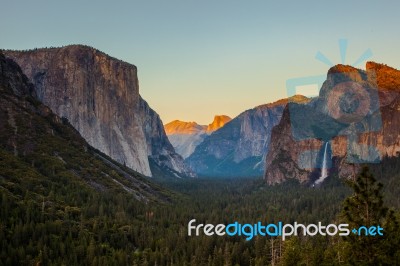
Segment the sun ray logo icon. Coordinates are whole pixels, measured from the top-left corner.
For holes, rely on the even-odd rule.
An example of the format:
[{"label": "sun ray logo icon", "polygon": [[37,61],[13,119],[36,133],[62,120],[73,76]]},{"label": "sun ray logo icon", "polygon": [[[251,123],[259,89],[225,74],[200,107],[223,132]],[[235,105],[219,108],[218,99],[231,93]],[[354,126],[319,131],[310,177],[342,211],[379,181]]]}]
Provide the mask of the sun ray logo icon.
[{"label": "sun ray logo icon", "polygon": [[[339,41],[338,41],[341,59],[341,64],[345,64],[346,63],[346,59],[348,44],[348,39],[339,39]],[[373,54],[371,49],[369,48],[363,52],[356,61],[352,64],[351,65],[355,67],[359,66],[362,63],[366,61],[370,58],[371,58]],[[318,51],[316,55],[314,56],[316,57],[314,58],[330,67],[333,67],[334,65],[331,60],[326,57],[322,52]]]}]

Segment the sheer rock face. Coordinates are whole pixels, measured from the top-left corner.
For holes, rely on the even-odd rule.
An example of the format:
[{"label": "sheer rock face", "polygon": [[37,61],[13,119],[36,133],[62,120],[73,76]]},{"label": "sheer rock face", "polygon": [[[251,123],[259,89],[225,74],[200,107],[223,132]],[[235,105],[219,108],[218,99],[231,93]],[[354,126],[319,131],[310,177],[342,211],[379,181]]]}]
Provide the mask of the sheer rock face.
[{"label": "sheer rock face", "polygon": [[[12,59],[6,58],[0,50],[0,179],[1,187],[6,186],[4,191],[15,197],[20,197],[21,192],[20,187],[31,193],[42,192],[42,184],[53,184],[63,186],[66,179],[70,180],[74,185],[74,190],[79,189],[91,190],[95,193],[113,193],[119,190],[126,195],[144,203],[170,201],[170,194],[148,180],[144,176],[117,163],[109,157],[92,148],[83,138],[76,129],[71,126],[67,121],[54,114],[50,108],[37,100],[34,87],[18,65]],[[54,175],[63,175],[60,179],[54,180]],[[37,184],[26,187],[27,182],[31,184]],[[10,160],[11,153],[14,157]]]},{"label": "sheer rock face", "polygon": [[215,177],[221,177],[229,176],[233,177],[260,176],[263,174],[265,163],[265,156],[269,150],[271,129],[280,121],[287,100],[282,100],[275,103],[264,105],[245,111],[222,127],[206,137],[202,143],[197,146],[195,150],[186,160],[194,171],[200,175]]},{"label": "sheer rock face", "polygon": [[[293,136],[291,126],[289,109],[287,106],[283,112],[282,118],[277,126],[272,129],[271,138],[271,143],[269,148],[270,152],[266,155],[266,169],[265,178],[269,184],[280,183],[290,178],[298,179],[301,183],[307,181],[310,173],[306,169],[302,169],[298,164],[299,154],[305,151],[310,150],[320,149],[323,144],[322,141],[315,139],[296,141]],[[304,162],[304,164],[309,164],[315,158],[309,157],[310,162]]]},{"label": "sheer rock face", "polygon": [[[367,62],[366,72],[349,66],[338,65],[330,69],[326,80],[321,88],[319,96],[308,104],[302,105],[289,104],[285,110],[280,122],[272,131],[270,152],[266,159],[266,169],[264,177],[269,184],[279,183],[291,178],[304,182],[311,182],[321,173],[318,167],[322,149],[325,141],[330,141],[332,163],[329,172],[338,172],[340,177],[348,177],[354,174],[359,169],[360,163],[349,163],[349,158],[355,154],[361,158],[373,158],[374,153],[379,156],[378,161],[383,157],[400,156],[400,71],[394,69],[384,65],[371,62]],[[338,118],[335,112],[343,102],[339,102],[341,96],[347,97],[344,87],[356,87],[360,85],[367,93],[369,101],[360,100],[358,105],[351,106],[355,101],[348,101],[346,106],[341,105],[340,108],[354,108],[365,118],[361,119],[345,114]],[[310,151],[318,151],[315,153],[306,153]],[[361,91],[361,99],[365,95]],[[354,97],[348,94],[348,98]],[[304,167],[304,165],[313,167]]]},{"label": "sheer rock face", "polygon": [[163,167],[172,167],[174,171],[186,175],[192,175],[191,171],[185,166],[181,157],[175,153],[165,134],[160,118],[139,95],[139,88],[137,74],[137,70],[135,66],[113,58],[93,48],[77,45],[60,48],[38,49],[27,51],[4,51],[4,54],[17,62],[25,74],[35,86],[37,97],[61,117],[66,117],[70,122],[90,144],[119,162],[147,176],[152,176],[149,162],[149,158],[154,159],[156,163]]}]

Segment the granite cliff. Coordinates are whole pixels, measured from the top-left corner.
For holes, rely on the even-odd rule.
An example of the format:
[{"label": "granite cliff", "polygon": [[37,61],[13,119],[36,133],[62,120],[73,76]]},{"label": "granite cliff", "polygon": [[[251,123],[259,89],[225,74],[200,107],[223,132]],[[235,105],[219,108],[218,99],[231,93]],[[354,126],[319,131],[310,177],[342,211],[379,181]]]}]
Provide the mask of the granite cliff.
[{"label": "granite cliff", "polygon": [[[265,155],[269,152],[270,136],[272,128],[280,121],[283,110],[287,103],[287,100],[281,100],[274,103],[262,105],[246,111],[242,113],[224,126],[205,138],[203,142],[197,146],[195,150],[186,160],[194,171],[199,175],[215,177],[237,177],[260,176],[263,174],[265,163]],[[296,97],[295,101],[300,101],[305,100],[305,97]]]},{"label": "granite cliff", "polygon": [[265,180],[270,184],[279,183],[291,178],[296,179],[303,183],[313,183],[321,174],[322,161],[325,144],[329,156],[328,173],[336,172],[342,177],[350,177],[354,175],[362,163],[378,163],[382,158],[400,156],[400,71],[384,65],[368,61],[365,71],[350,66],[338,65],[331,68],[328,72],[327,78],[321,88],[319,96],[306,104],[289,103],[283,113],[280,123],[272,130],[270,151],[266,158]]},{"label": "granite cliff", "polygon": [[[65,201],[65,195],[69,195],[76,202],[76,193],[83,195],[88,192],[99,193],[122,193],[128,197],[132,197],[143,202],[149,202],[169,200],[169,193],[151,182],[142,175],[118,163],[89,145],[73,127],[67,121],[54,114],[51,109],[37,100],[34,86],[22,72],[19,66],[13,60],[6,58],[0,51],[0,182],[1,192],[12,196],[16,199],[33,197],[34,202],[43,202],[43,207],[49,213],[58,209],[59,213],[64,213],[65,209],[59,207],[61,203],[68,205]],[[46,197],[46,207],[44,202]]]},{"label": "granite cliff", "polygon": [[210,134],[215,131],[219,129],[233,119],[228,116],[224,115],[215,115],[214,118],[213,122],[208,125],[205,130],[206,130],[207,133]]},{"label": "granite cliff", "polygon": [[58,116],[66,118],[74,126],[90,145],[98,149],[117,161],[147,176],[152,176],[151,165],[167,169],[176,176],[193,176],[192,172],[184,163],[182,158],[176,153],[168,140],[159,117],[140,96],[137,71],[135,66],[109,56],[93,48],[79,45],[72,45],[60,48],[49,48],[26,51],[4,51],[5,55],[18,63],[25,74],[34,85],[36,94],[39,100],[51,108]]}]

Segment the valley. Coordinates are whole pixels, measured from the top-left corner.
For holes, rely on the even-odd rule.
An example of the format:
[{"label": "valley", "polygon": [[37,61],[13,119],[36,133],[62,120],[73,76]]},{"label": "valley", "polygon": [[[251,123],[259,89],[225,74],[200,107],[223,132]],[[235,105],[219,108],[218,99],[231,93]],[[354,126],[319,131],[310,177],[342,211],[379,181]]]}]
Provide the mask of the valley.
[{"label": "valley", "polygon": [[[108,85],[77,86],[90,75],[79,69],[81,78],[67,76],[71,74],[62,67],[47,66],[42,57],[71,53],[79,60],[71,66],[82,68],[80,61],[99,56],[118,66],[122,63],[88,47],[70,46],[55,51],[7,52],[11,57],[0,54],[0,123],[1,127],[0,166],[1,219],[0,230],[1,261],[6,265],[58,264],[131,265],[246,265],[339,264],[343,258],[350,259],[352,255],[345,249],[350,246],[365,245],[375,240],[374,248],[381,250],[388,247],[394,250],[400,245],[399,216],[400,158],[397,153],[399,148],[397,70],[373,63],[368,64],[378,73],[372,81],[359,69],[337,67],[345,79],[358,80],[357,72],[364,79],[367,85],[378,84],[384,89],[379,92],[380,105],[367,114],[367,120],[347,125],[330,121],[324,113],[327,105],[323,104],[324,97],[310,99],[302,96],[297,96],[249,109],[231,120],[228,116],[217,116],[208,127],[176,120],[164,127],[158,116],[135,91],[137,105],[131,106],[140,117],[109,101],[115,94],[93,96],[81,95],[88,98],[83,106],[68,92],[54,90],[66,82],[81,93],[91,89],[100,90],[113,89],[114,74],[109,75]],[[368,177],[372,185],[365,191],[378,199],[373,205],[379,212],[375,222],[381,223],[390,238],[375,238],[352,242],[351,238],[298,236],[283,241],[281,237],[256,237],[248,242],[243,236],[187,236],[187,223],[194,218],[200,223],[245,223],[268,222],[335,223],[346,220],[344,213],[348,212],[349,200],[354,199],[356,176],[361,180]],[[360,168],[369,162],[359,161],[347,164],[342,133],[357,127],[362,144],[349,146],[359,148],[363,144],[373,145],[382,152],[378,163],[369,164],[372,176],[358,173]],[[307,160],[312,167],[302,169],[298,151],[316,150]],[[400,255],[393,251],[382,254],[379,259],[393,263]],[[103,99],[103,108],[123,109],[98,114],[97,99]],[[173,146],[179,143],[193,153],[179,155]],[[149,166],[144,168],[129,167],[139,159]],[[39,60],[43,68],[32,70],[32,61]],[[130,129],[139,131],[142,136],[126,134]],[[83,63],[88,67],[101,68],[102,64]],[[100,134],[98,138],[86,137],[92,131]],[[385,83],[381,77],[390,75],[391,82]],[[328,83],[338,77],[328,73]],[[118,153],[109,150],[116,142]],[[120,117],[115,125],[111,113]],[[166,136],[179,136],[176,142]],[[43,71],[47,73],[49,80],[43,79]],[[378,113],[381,123],[374,123]],[[50,97],[55,91],[62,96]],[[122,70],[134,69],[130,64]],[[182,143],[182,135],[189,135]],[[109,136],[103,132],[113,130]],[[325,136],[336,137],[329,141]],[[127,161],[132,154],[135,160]],[[361,149],[361,154],[371,151]],[[378,185],[372,175],[382,184]]]}]

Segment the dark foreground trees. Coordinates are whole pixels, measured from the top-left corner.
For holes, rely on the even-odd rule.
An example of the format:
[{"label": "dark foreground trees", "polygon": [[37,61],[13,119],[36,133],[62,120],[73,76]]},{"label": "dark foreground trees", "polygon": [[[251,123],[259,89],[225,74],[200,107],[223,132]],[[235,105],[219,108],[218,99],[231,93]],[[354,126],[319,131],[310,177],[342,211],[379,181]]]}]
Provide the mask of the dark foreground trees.
[{"label": "dark foreground trees", "polygon": [[382,191],[383,185],[376,180],[367,167],[364,166],[354,182],[348,182],[350,186],[353,190],[353,194],[344,201],[343,214],[344,221],[350,225],[350,229],[357,229],[361,226],[383,228],[381,235],[376,232],[367,232],[363,230],[351,232],[349,236],[343,238],[346,251],[346,260],[352,264],[375,265],[395,265],[400,262],[400,232],[398,228],[399,224],[396,218],[393,210],[389,210],[384,204]]},{"label": "dark foreground trees", "polygon": [[[346,182],[353,192],[343,202],[341,212],[336,220],[331,222],[338,224],[343,223],[349,225],[350,235],[341,237],[337,235],[332,237],[312,236],[307,236],[291,237],[289,240],[285,241],[284,252],[280,261],[280,265],[400,265],[400,236],[399,223],[394,211],[385,206],[383,196],[383,185],[377,181],[373,175],[367,167],[363,167],[355,180],[348,180]],[[383,228],[381,231],[383,235],[379,235],[377,228]],[[373,226],[376,230],[365,231]],[[363,225],[366,229],[359,229]]]},{"label": "dark foreground trees", "polygon": [[[180,197],[168,204],[141,204],[124,192],[104,193],[80,187],[70,180],[58,178],[44,179],[37,173],[28,177],[25,170],[21,178],[17,169],[23,169],[21,165],[10,167],[10,178],[0,178],[0,265],[203,265],[347,265],[351,264],[362,265],[398,265],[400,261],[398,224],[392,212],[383,205],[398,207],[396,187],[385,184],[395,184],[400,176],[396,175],[380,178],[385,183],[384,192],[368,172],[360,174],[361,180],[356,180],[351,186],[352,190],[335,177],[331,177],[318,189],[290,182],[272,187],[268,186],[261,180],[183,180],[168,184],[171,189],[179,192]],[[276,237],[271,238],[256,236],[250,242],[241,237],[211,237],[203,235],[196,237],[187,237],[187,222],[194,218],[199,222],[216,224],[233,222],[250,223],[261,221],[267,223],[292,223],[296,221],[306,224],[319,222],[326,223],[348,223],[354,226],[378,224],[384,228],[384,236],[374,238],[363,236],[344,239],[338,236],[293,236],[284,241]],[[0,158],[0,168],[5,170],[7,165],[13,165],[16,156],[11,155]],[[342,216],[339,220],[339,214],[345,206]],[[383,193],[385,197],[384,202],[380,199]]]}]

